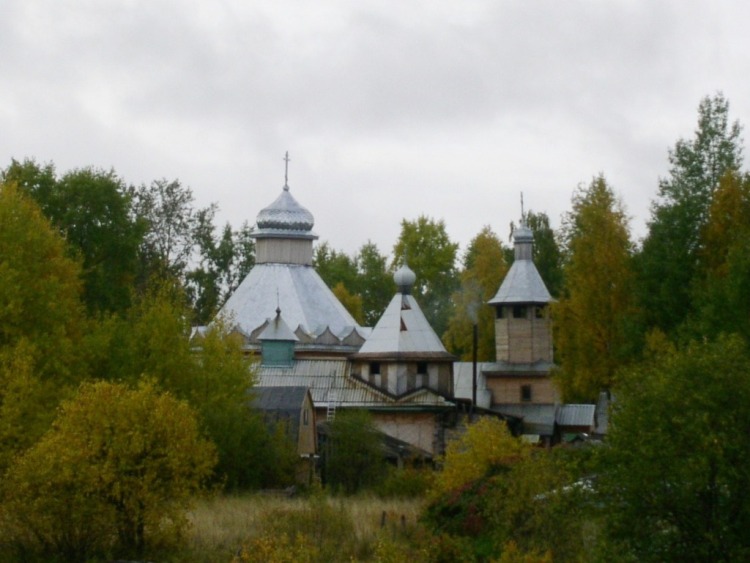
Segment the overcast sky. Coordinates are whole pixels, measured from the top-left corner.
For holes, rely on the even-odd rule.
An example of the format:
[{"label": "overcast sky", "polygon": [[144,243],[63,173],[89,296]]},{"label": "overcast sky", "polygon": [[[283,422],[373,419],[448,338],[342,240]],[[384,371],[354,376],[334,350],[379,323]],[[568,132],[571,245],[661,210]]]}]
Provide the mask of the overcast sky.
[{"label": "overcast sky", "polygon": [[192,189],[200,206],[217,203],[220,221],[238,227],[278,197],[284,182],[284,152],[290,151],[289,183],[294,197],[316,216],[315,232],[334,247],[352,254],[369,239],[390,254],[402,221],[424,215],[445,221],[449,235],[463,248],[487,224],[507,241],[509,223],[520,215],[520,192],[528,209],[546,212],[557,227],[576,187],[602,172],[627,207],[635,238],[642,236],[659,180],[668,173],[668,151],[679,138],[693,135],[700,98],[721,91],[730,101],[731,118],[750,123],[750,3],[742,1],[574,0],[275,1],[231,0],[2,0],[0,27],[0,168],[26,157],[55,164],[59,173],[86,166],[113,169],[131,185],[176,178]]}]

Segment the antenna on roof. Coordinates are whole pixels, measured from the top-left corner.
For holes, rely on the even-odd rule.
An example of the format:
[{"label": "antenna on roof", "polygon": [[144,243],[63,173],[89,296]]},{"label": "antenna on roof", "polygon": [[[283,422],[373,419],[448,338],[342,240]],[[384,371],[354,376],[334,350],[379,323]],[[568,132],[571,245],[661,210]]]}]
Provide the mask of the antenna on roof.
[{"label": "antenna on roof", "polygon": [[283,160],[285,161],[285,183],[284,187],[287,191],[289,189],[288,184],[288,165],[290,161],[288,151],[286,151],[285,156]]}]

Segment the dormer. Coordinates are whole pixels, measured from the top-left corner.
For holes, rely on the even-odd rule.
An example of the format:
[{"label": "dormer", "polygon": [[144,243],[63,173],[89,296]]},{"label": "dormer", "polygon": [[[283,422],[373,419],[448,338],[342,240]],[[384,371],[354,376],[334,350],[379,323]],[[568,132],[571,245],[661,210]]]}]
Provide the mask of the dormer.
[{"label": "dormer", "polygon": [[261,349],[262,365],[267,367],[280,366],[291,366],[294,362],[294,350],[295,344],[299,339],[283,320],[281,316],[281,309],[277,308],[275,318],[269,322],[265,329],[259,334],[258,339],[261,343]]}]

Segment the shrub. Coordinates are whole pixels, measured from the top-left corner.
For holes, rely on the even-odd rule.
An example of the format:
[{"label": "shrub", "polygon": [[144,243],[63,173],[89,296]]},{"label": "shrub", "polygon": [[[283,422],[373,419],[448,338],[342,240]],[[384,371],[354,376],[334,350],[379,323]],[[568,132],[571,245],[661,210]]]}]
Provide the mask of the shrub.
[{"label": "shrub", "polygon": [[186,526],[185,511],[216,463],[213,444],[200,437],[195,413],[187,405],[167,394],[158,394],[150,383],[141,383],[135,391],[119,384],[100,382],[82,385],[76,397],[64,403],[52,429],[16,462],[8,473],[3,493],[2,524],[20,549],[77,561],[103,554],[142,555],[148,547],[174,543]]}]

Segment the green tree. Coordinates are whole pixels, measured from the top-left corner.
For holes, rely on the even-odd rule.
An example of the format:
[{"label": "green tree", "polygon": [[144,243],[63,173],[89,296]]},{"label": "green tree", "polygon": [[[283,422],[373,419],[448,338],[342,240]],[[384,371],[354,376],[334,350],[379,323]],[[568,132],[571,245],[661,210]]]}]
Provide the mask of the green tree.
[{"label": "green tree", "polygon": [[327,485],[333,489],[349,494],[368,488],[373,488],[384,479],[386,472],[386,464],[381,434],[377,430],[370,414],[364,410],[339,411],[330,426],[324,450],[324,478]]},{"label": "green tree", "polygon": [[639,278],[637,288],[648,327],[658,327],[670,334],[694,311],[691,292],[697,272],[698,258],[701,253],[701,234],[707,222],[712,198],[721,178],[729,171],[739,171],[742,161],[743,146],[739,122],[729,122],[729,102],[720,94],[702,99],[698,109],[698,125],[693,139],[679,139],[669,154],[670,168],[669,177],[660,181],[658,199],[653,203],[649,231],[637,260]]},{"label": "green tree", "polygon": [[222,228],[220,237],[215,234],[214,218],[216,211],[216,205],[197,211],[194,235],[199,261],[198,265],[186,273],[187,291],[194,308],[194,322],[207,325],[231,294],[239,285],[255,264],[255,248],[250,228],[245,222],[239,231],[233,231],[228,223]]},{"label": "green tree", "polygon": [[[190,309],[179,286],[165,285],[151,290],[137,301],[125,318],[111,320],[100,327],[94,363],[98,377],[135,384],[143,375],[153,379],[159,387],[190,403],[199,415],[201,427],[216,445],[218,454],[216,476],[230,489],[254,488],[266,484],[266,479],[285,481],[288,475],[287,462],[273,457],[274,451],[286,456],[282,447],[276,447],[258,415],[250,410],[248,395],[254,383],[254,374],[242,351],[243,341],[239,334],[231,332],[222,319],[216,319],[209,330],[191,338]],[[274,467],[279,468],[279,476],[274,475]]]},{"label": "green tree", "polygon": [[172,539],[187,527],[186,510],[212,470],[215,460],[214,446],[200,436],[197,419],[189,406],[167,394],[159,394],[153,385],[144,382],[134,391],[121,384],[101,382],[83,385],[75,398],[64,403],[53,428],[11,468],[3,488],[3,520],[20,544],[27,544],[49,556],[62,556],[69,561],[82,561],[93,555],[109,554],[142,556],[147,548]]},{"label": "green tree", "polygon": [[525,225],[533,231],[533,260],[550,294],[555,298],[559,296],[563,287],[563,255],[558,243],[556,234],[550,225],[549,217],[543,212],[536,213],[530,210],[525,215]]},{"label": "green tree", "polygon": [[381,254],[375,244],[369,241],[359,249],[356,259],[358,270],[358,292],[362,299],[364,322],[365,326],[374,326],[377,322],[395,293],[396,289],[392,274],[387,267],[387,257]]},{"label": "green tree", "polygon": [[342,251],[338,251],[332,248],[328,242],[325,241],[316,246],[313,259],[313,265],[316,271],[327,285],[332,288],[341,283],[350,293],[354,294],[358,293],[358,271],[356,257],[353,258]]},{"label": "green tree", "polygon": [[76,352],[76,343],[84,332],[84,313],[80,299],[82,289],[80,264],[66,255],[65,240],[54,230],[35,204],[12,184],[0,184],[0,348],[13,347],[25,338],[37,350],[41,373],[64,380],[73,376],[69,362]]},{"label": "green tree", "polygon": [[565,401],[594,401],[599,392],[612,386],[616,370],[628,359],[632,340],[629,324],[634,322],[635,311],[632,294],[633,290],[631,263],[632,248],[625,211],[602,175],[598,176],[588,187],[581,187],[573,197],[573,210],[565,217],[564,236],[567,252],[567,261],[564,266],[565,287],[562,297],[553,306],[557,363],[561,366],[557,376]]},{"label": "green tree", "polygon": [[179,180],[168,181],[162,178],[136,188],[130,186],[129,193],[133,203],[133,213],[147,226],[140,250],[142,284],[146,283],[149,277],[154,276],[160,277],[170,276],[178,280],[183,280],[196,245],[197,213],[194,207],[194,197],[191,189],[183,187]]},{"label": "green tree", "polygon": [[469,244],[463,260],[463,269],[460,275],[461,289],[453,295],[454,306],[447,330],[443,337],[448,349],[453,353],[458,355],[464,360],[471,360],[473,355],[473,325],[477,325],[478,333],[477,357],[479,361],[495,361],[495,347],[494,328],[495,314],[493,308],[485,305],[497,291],[508,270],[501,241],[489,226],[485,226]]},{"label": "green tree", "polygon": [[65,241],[48,222],[36,204],[13,185],[0,183],[0,473],[8,466],[13,457],[33,444],[49,427],[60,399],[86,376],[85,355],[81,349],[86,330],[85,310],[80,300],[82,290],[80,264],[67,256]]},{"label": "green tree", "polygon": [[394,247],[392,268],[396,269],[406,262],[417,276],[413,292],[432,327],[437,334],[444,334],[447,329],[452,307],[451,297],[460,285],[456,265],[458,245],[450,240],[443,220],[437,221],[425,216],[421,216],[414,221],[402,220],[400,237]]},{"label": "green tree", "polygon": [[712,200],[707,221],[701,234],[701,251],[699,255],[700,262],[693,289],[693,297],[695,304],[695,316],[688,328],[697,336],[707,336],[714,338],[721,333],[738,333],[750,342],[750,250],[750,176],[729,172],[721,180]]},{"label": "green tree", "polygon": [[750,538],[746,532],[750,523],[750,445],[742,437],[742,429],[750,427],[750,413],[746,407],[750,398],[750,358],[745,344],[735,336],[711,342],[693,343],[681,351],[662,353],[647,363],[630,368],[622,379],[610,418],[610,429],[600,462],[598,486],[606,512],[610,538],[620,558],[642,561],[740,561],[750,558]]},{"label": "green tree", "polygon": [[115,172],[86,168],[70,171],[57,178],[52,164],[40,166],[31,159],[20,163],[15,161],[2,173],[6,181],[14,182],[37,202],[45,215],[63,234],[71,250],[82,261],[84,288],[83,299],[91,313],[124,311],[130,304],[138,268],[138,250],[145,231],[145,225],[134,217],[129,191],[124,182]]}]

